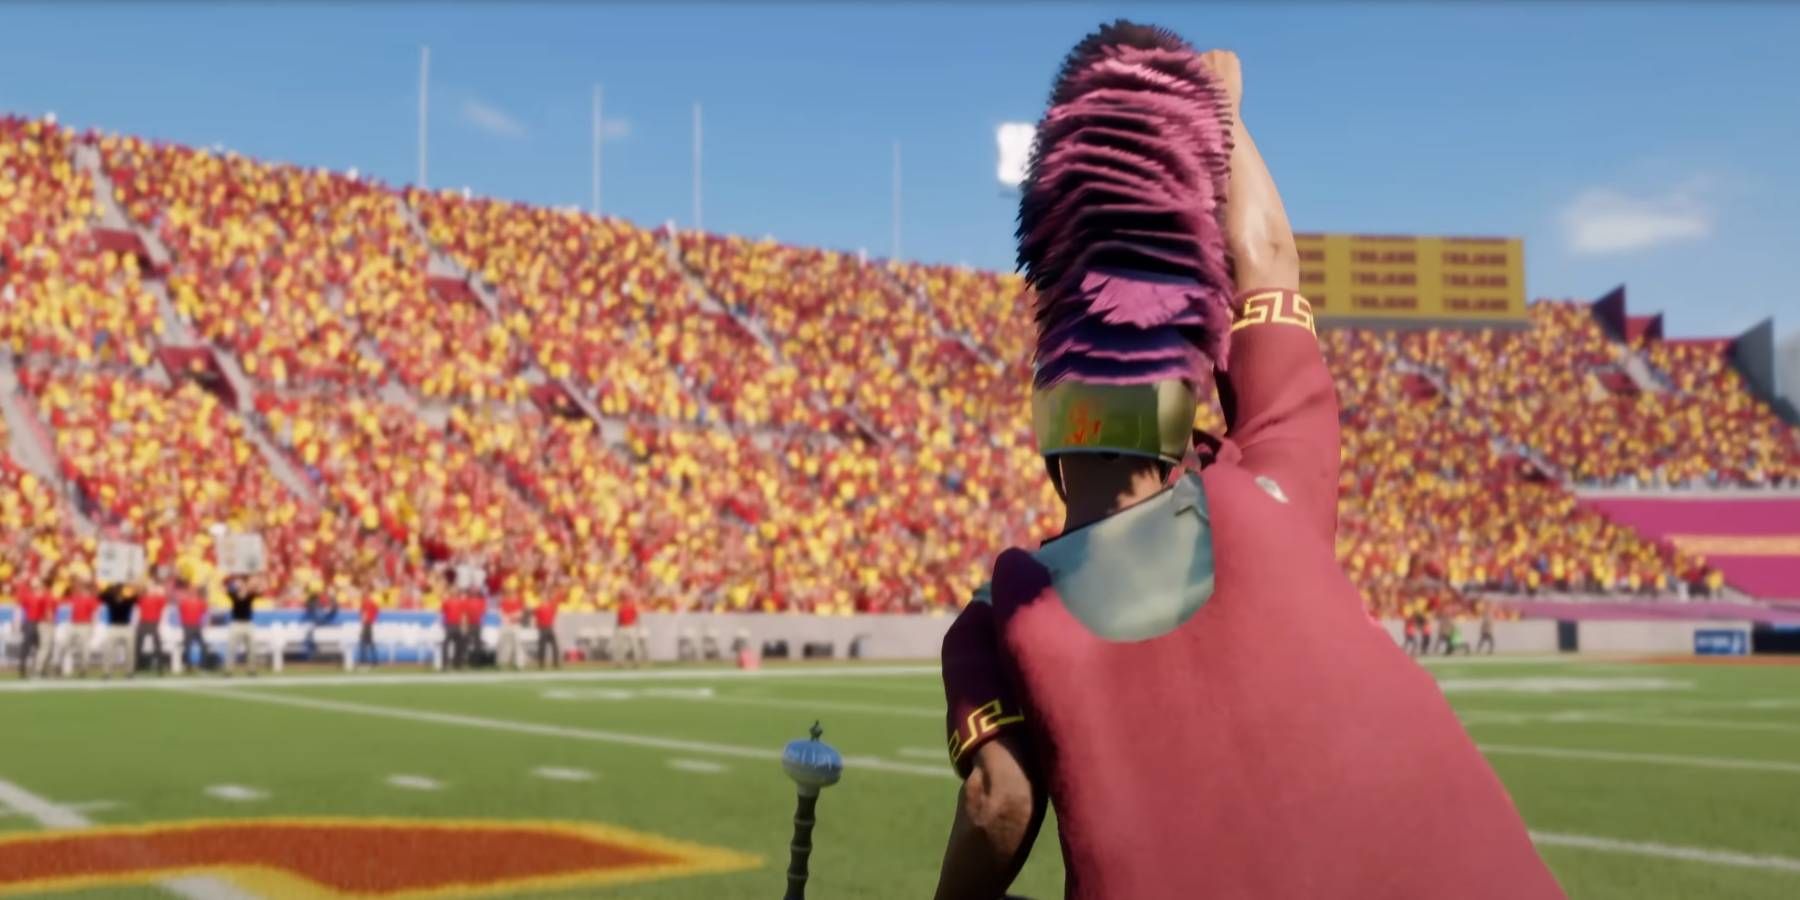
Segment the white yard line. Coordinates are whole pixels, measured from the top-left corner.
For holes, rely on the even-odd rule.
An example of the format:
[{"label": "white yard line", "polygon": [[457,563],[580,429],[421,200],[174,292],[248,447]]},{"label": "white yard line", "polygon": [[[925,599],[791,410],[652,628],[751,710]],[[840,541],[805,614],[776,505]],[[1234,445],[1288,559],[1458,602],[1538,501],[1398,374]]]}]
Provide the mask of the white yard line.
[{"label": "white yard line", "polygon": [[1636,727],[1800,733],[1800,724],[1749,720],[1677,718],[1648,715],[1627,715],[1609,711],[1593,711],[1571,710],[1541,713],[1525,713],[1467,710],[1459,713],[1459,720],[1470,725],[1492,724],[1505,725],[1546,724],[1561,725],[1593,724]]},{"label": "white yard line", "polygon": [[1575,848],[1599,852],[1632,855],[1753,869],[1800,873],[1800,859],[1773,855],[1749,854],[1736,851],[1680,846],[1651,842],[1630,841],[1584,835],[1532,831],[1531,838],[1540,846]]},{"label": "white yard line", "polygon": [[[235,690],[195,691],[196,694],[242,701],[500,732],[508,732],[638,747],[674,752],[778,761],[781,755],[780,748],[762,748],[586,728],[571,727],[359,703]],[[845,760],[846,765],[858,768],[937,777],[954,777],[948,766],[924,766],[870,757],[853,757]]]},{"label": "white yard line", "polygon": [[437,780],[426,776],[402,774],[388,776],[386,783],[391,786],[404,789],[424,791],[435,791],[442,788],[443,784]]},{"label": "white yard line", "polygon": [[[73,807],[86,806],[91,808],[93,804],[57,804],[8,781],[0,780],[0,811],[11,811],[28,817],[44,828],[75,829],[90,827],[93,823]],[[217,878],[205,876],[166,879],[158,883],[158,887],[184,900],[261,900],[257,895],[247,893]]]},{"label": "white yard line", "polygon": [[268,796],[267,792],[255,788],[232,784],[211,785],[204,789],[204,793],[214,798],[233,802],[246,802],[264,799]]},{"label": "white yard line", "polygon": [[8,781],[0,780],[0,806],[32,819],[41,826],[47,828],[83,828],[93,824],[87,817],[68,807],[51,801]]},{"label": "white yard line", "polygon": [[1769,772],[1800,776],[1800,763],[1727,757],[1696,756],[1501,744],[1481,742],[1476,745],[1485,755],[1515,755],[1614,763],[1635,763],[1655,765]]},{"label": "white yard line", "polygon": [[267,687],[314,687],[404,685],[524,684],[552,682],[622,682],[767,680],[837,678],[876,678],[941,674],[936,665],[836,666],[769,667],[754,671],[731,669],[686,669],[574,672],[512,672],[452,673],[423,671],[400,674],[337,674],[260,676],[253,680],[229,680],[207,676],[117,680],[111,681],[62,679],[0,681],[0,693],[23,693],[69,691],[141,690],[243,690]]},{"label": "white yard line", "polygon": [[577,768],[555,767],[544,766],[533,769],[531,774],[537,777],[552,780],[570,782],[584,782],[594,780],[595,776],[589,771]]},{"label": "white yard line", "polygon": [[709,761],[680,758],[667,759],[667,766],[675,770],[693,773],[710,774],[718,774],[727,771],[728,767],[722,764]]},{"label": "white yard line", "polygon": [[903,757],[938,760],[946,760],[950,757],[947,749],[943,748],[903,747],[896,750],[896,755]]}]

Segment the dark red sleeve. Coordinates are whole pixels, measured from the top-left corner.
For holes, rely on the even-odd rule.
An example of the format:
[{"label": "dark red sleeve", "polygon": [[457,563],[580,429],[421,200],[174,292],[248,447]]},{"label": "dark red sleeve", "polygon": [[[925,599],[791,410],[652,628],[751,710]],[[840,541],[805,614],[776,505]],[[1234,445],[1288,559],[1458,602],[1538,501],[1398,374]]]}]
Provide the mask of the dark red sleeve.
[{"label": "dark red sleeve", "polygon": [[976,601],[966,606],[945,635],[942,652],[942,667],[947,706],[948,749],[950,758],[960,776],[967,777],[977,748],[1024,721],[1004,668],[991,603]]},{"label": "dark red sleeve", "polygon": [[1335,537],[1339,444],[1339,419],[1334,387],[1318,343],[1311,306],[1299,293],[1280,290],[1252,290],[1239,295],[1239,312],[1233,327],[1227,371],[1220,373],[1217,386],[1228,427],[1227,435],[1243,452],[1243,468],[1275,480],[1280,495],[1303,509],[1327,538]]}]

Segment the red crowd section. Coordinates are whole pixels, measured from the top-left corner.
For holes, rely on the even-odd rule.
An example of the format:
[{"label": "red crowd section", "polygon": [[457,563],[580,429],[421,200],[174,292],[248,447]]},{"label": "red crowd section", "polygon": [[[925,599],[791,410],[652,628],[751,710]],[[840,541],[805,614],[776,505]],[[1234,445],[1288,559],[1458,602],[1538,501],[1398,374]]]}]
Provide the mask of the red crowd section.
[{"label": "red crowd section", "polygon": [[[76,513],[201,580],[213,574],[215,526],[263,532],[280,583],[333,582],[395,605],[434,605],[433,567],[451,560],[485,561],[496,589],[560,597],[576,609],[615,606],[853,612],[952,610],[965,601],[1001,547],[1046,539],[1062,522],[1029,430],[1030,299],[1018,277],[663,228],[446,192],[398,189],[347,175],[117,136],[74,133],[38,120],[0,119],[0,336],[13,359],[28,408],[48,426],[56,482],[0,459],[0,579],[80,579],[96,540],[71,527]],[[1338,554],[1378,614],[1464,608],[1471,592],[1717,593],[1725,579],[1704,560],[1580,505],[1566,485],[1800,485],[1797,435],[1750,395],[1720,347],[1606,336],[1584,303],[1536,302],[1524,329],[1321,332],[1343,412]],[[246,400],[160,363],[158,351],[192,343],[211,348],[242,372]],[[110,179],[115,210],[168,252],[166,267],[98,239],[109,210],[87,165]],[[1205,405],[1195,425],[1223,433],[1219,409]]]}]

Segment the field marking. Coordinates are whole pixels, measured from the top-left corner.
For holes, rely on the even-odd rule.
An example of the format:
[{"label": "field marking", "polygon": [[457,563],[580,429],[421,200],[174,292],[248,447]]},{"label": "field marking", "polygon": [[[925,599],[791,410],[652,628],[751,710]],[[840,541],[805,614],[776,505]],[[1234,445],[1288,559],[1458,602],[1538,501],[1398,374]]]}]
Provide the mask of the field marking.
[{"label": "field marking", "polygon": [[1630,692],[1688,690],[1694,686],[1692,681],[1653,677],[1611,677],[1601,678],[1557,676],[1497,678],[1475,677],[1441,677],[1436,680],[1440,691],[1445,694],[1486,692],[1540,694],[1591,693],[1623,693]]},{"label": "field marking", "polygon": [[903,747],[897,749],[896,754],[903,757],[942,760],[946,759],[949,755],[944,748]]},{"label": "field marking", "polygon": [[435,779],[425,776],[405,774],[395,774],[388,777],[384,782],[393,787],[411,790],[428,791],[435,791],[443,788],[443,783]]},{"label": "field marking", "polygon": [[545,699],[562,701],[585,700],[623,701],[656,699],[744,706],[916,717],[941,720],[946,714],[942,709],[822,700],[816,701],[799,699],[746,696],[731,694],[719,695],[710,688],[649,690],[638,691],[612,688],[547,689],[539,695]]},{"label": "field marking", "polygon": [[837,666],[768,667],[754,671],[723,668],[577,672],[505,672],[471,673],[422,671],[402,674],[336,674],[260,676],[253,680],[202,679],[174,682],[125,679],[112,681],[57,679],[50,680],[0,681],[0,693],[126,690],[188,691],[245,690],[267,687],[327,687],[331,686],[515,684],[600,682],[768,680],[830,678],[877,678],[942,674],[936,665]]},{"label": "field marking", "polygon": [[[781,758],[781,750],[594,729],[562,726],[377,705],[234,690],[193,690],[188,693],[242,701],[501,732],[508,732],[638,747],[667,751],[777,761]],[[930,767],[865,756],[845,758],[845,763],[863,769],[936,777],[955,776],[947,767]]]},{"label": "field marking", "polygon": [[79,828],[91,826],[91,821],[79,812],[35,794],[9,781],[0,780],[0,805],[34,820],[40,826],[48,828]]},{"label": "field marking", "polygon": [[1745,868],[1800,873],[1800,859],[1774,855],[1752,854],[1734,851],[1671,845],[1654,842],[1631,841],[1584,835],[1534,831],[1529,832],[1534,842],[1541,846],[1576,848],[1600,852],[1632,855]]},{"label": "field marking", "polygon": [[223,784],[207,786],[203,792],[209,796],[219,799],[234,802],[244,802],[265,799],[268,793],[259,789],[233,784]]},{"label": "field marking", "polygon": [[595,780],[594,774],[586,770],[573,768],[543,766],[533,769],[531,774],[542,779],[570,782],[583,782]]},{"label": "field marking", "polygon": [[1608,762],[1614,762],[1767,772],[1800,775],[1800,763],[1729,757],[1697,756],[1503,744],[1481,742],[1476,745],[1484,754],[1515,755]]},{"label": "field marking", "polygon": [[722,764],[709,761],[680,758],[673,758],[666,761],[667,767],[680,771],[705,774],[718,774],[727,771],[728,767]]},{"label": "field marking", "polygon": [[598,700],[615,701],[628,701],[642,699],[709,699],[715,696],[714,688],[707,686],[683,688],[614,688],[610,687],[594,688],[553,688],[542,691],[540,695],[543,699],[563,701]]},{"label": "field marking", "polygon": [[[32,818],[41,827],[57,829],[78,829],[91,827],[94,823],[81,813],[77,807],[93,808],[95,804],[58,804],[0,778],[0,811],[9,811]],[[222,880],[211,876],[190,876],[159,881],[156,886],[185,900],[262,900],[257,895],[245,892]]]},{"label": "field marking", "polygon": [[1465,725],[1594,724],[1636,727],[1677,728],[1712,730],[1768,731],[1800,734],[1800,724],[1735,719],[1703,719],[1660,717],[1646,714],[1638,715],[1623,714],[1606,710],[1572,710],[1538,713],[1467,710],[1456,713]]},{"label": "field marking", "polygon": [[[96,800],[98,801],[89,801],[59,804],[62,809],[78,812],[92,812],[103,811],[117,808],[123,804],[115,801]],[[5,808],[4,804],[0,804],[0,819],[25,816],[28,814],[18,810]]]}]

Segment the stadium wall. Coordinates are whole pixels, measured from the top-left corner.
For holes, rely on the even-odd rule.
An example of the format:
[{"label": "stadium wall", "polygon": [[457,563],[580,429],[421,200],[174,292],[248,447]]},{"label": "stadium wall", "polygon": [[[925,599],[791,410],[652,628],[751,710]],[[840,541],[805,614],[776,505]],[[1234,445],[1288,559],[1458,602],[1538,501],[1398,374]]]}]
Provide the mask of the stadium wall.
[{"label": "stadium wall", "polygon": [[1783,397],[1779,385],[1778,361],[1774,337],[1773,319],[1765,319],[1760,323],[1748,330],[1733,341],[1730,352],[1731,362],[1744,378],[1751,393],[1774,410],[1779,417],[1791,424],[1800,424],[1800,413],[1789,399]]},{"label": "stadium wall", "polygon": [[1642,653],[1684,655],[1696,654],[1698,632],[1713,634],[1724,632],[1742,633],[1743,645],[1747,653],[1751,624],[1743,621],[1669,622],[1637,621],[1581,621],[1579,625],[1579,653]]}]

